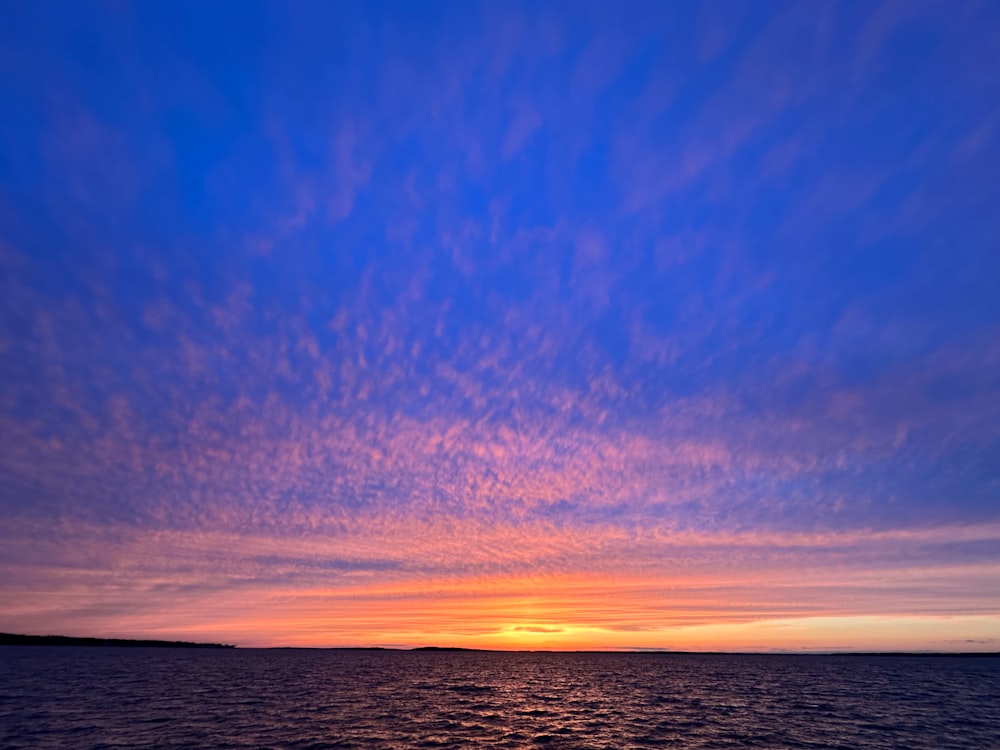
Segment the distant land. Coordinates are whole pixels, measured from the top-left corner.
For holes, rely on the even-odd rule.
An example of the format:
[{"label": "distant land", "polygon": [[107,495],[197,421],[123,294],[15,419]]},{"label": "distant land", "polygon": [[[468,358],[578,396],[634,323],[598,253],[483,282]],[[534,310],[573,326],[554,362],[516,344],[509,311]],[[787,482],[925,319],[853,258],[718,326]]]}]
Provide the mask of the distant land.
[{"label": "distant land", "polygon": [[825,657],[921,657],[1000,658],[1000,652],[896,651],[704,651],[657,649],[615,649],[611,650],[591,649],[558,650],[546,649],[499,649],[447,646],[390,647],[380,646],[284,646],[280,647],[261,647],[270,650],[360,651],[421,652],[462,652],[504,654],[615,654],[659,656],[738,656],[761,657],[784,656]]},{"label": "distant land", "polygon": [[75,637],[55,635],[31,635],[0,633],[0,645],[80,646],[103,647],[149,647],[172,648],[235,648],[234,644],[202,643],[145,639],[94,638],[90,637]]},{"label": "distant land", "polygon": [[[878,652],[864,651],[780,651],[752,652],[730,651],[695,651],[660,649],[612,650],[587,649],[575,650],[551,650],[545,649],[523,650],[490,649],[450,646],[391,647],[373,646],[347,647],[343,646],[325,647],[280,646],[282,647],[263,647],[269,650],[362,651],[466,652],[499,653],[525,653],[624,654],[659,656],[832,656],[855,657],[927,657],[1000,658],[1000,652],[984,652],[882,651]],[[205,643],[144,639],[130,639],[62,636],[58,635],[32,635],[0,633],[0,645],[86,646],[97,647],[145,647],[219,649],[236,649],[234,644]]]}]

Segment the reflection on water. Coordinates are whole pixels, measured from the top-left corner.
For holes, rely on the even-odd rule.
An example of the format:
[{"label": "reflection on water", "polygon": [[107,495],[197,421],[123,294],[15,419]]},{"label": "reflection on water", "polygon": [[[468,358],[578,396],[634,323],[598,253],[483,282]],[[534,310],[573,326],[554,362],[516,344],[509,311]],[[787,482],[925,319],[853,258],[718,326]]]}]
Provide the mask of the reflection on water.
[{"label": "reflection on water", "polygon": [[256,650],[220,651],[23,647],[0,647],[0,748],[195,747],[242,748],[461,747],[514,748],[538,745],[572,748],[666,747],[686,748],[1000,748],[1000,659],[612,654],[545,654],[438,652]]}]

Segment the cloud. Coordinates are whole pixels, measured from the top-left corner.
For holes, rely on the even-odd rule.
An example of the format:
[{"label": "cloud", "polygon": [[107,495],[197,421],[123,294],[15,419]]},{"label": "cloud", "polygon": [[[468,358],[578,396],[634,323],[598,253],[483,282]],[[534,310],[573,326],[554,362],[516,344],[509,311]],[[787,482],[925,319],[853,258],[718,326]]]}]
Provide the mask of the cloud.
[{"label": "cloud", "polygon": [[538,114],[530,110],[521,110],[515,115],[505,136],[502,148],[502,154],[505,159],[511,158],[527,144],[533,134],[542,124],[541,119]]},{"label": "cloud", "polygon": [[[764,638],[766,622],[833,632],[825,618],[917,618],[929,634],[947,613],[995,623],[998,309],[990,287],[995,231],[987,173],[985,154],[995,82],[956,51],[983,54],[985,24],[943,23],[928,53],[954,84],[940,101],[930,67],[892,78],[908,42],[893,30],[936,16],[931,8],[900,16],[893,8],[852,18],[789,9],[738,23],[677,13],[636,23],[612,10],[527,17],[504,7],[407,26],[390,17],[343,19],[345,64],[316,64],[309,51],[333,45],[305,29],[298,45],[281,34],[237,75],[179,33],[176,60],[133,60],[120,74],[75,65],[58,45],[10,48],[44,82],[10,94],[37,118],[11,119],[0,133],[10,168],[0,207],[0,509],[6,629],[30,630],[72,620],[93,632],[241,634],[253,643],[491,642],[660,646],[677,638]],[[108,102],[119,88],[140,102],[124,111]],[[258,49],[235,30],[232,49]]]},{"label": "cloud", "polygon": [[368,183],[371,177],[372,163],[361,159],[357,156],[359,137],[359,126],[353,123],[344,123],[336,134],[333,144],[333,194],[329,203],[330,218],[334,221],[340,221],[348,217],[353,211],[358,190]]},{"label": "cloud", "polygon": [[517,632],[538,633],[560,633],[565,631],[561,628],[550,628],[539,626],[518,626],[512,629]]}]

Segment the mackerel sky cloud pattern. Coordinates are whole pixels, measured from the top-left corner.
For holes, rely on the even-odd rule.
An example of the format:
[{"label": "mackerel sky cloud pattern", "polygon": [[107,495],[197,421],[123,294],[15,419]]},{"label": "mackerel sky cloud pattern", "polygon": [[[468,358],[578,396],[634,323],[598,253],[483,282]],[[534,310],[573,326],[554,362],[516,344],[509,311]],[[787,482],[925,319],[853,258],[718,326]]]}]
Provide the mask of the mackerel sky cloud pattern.
[{"label": "mackerel sky cloud pattern", "polygon": [[230,640],[246,645],[456,645],[523,648],[1000,649],[1000,433],[1000,8],[990,3],[628,3],[211,4],[9,4],[0,11],[0,575],[0,631]]}]

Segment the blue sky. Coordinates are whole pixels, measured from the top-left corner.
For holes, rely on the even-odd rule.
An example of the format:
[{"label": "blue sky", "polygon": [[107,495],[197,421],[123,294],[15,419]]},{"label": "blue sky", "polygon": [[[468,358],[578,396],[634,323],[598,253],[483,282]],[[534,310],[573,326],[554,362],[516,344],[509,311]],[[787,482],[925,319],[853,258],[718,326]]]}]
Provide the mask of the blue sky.
[{"label": "blue sky", "polygon": [[[802,648],[831,645],[823,618],[882,618],[896,642],[932,648],[1000,638],[1000,217],[999,10],[989,3],[754,3],[705,3],[21,4],[0,10],[0,516],[3,630],[54,631],[74,621],[90,633],[242,636],[253,643],[502,642],[509,633],[535,633],[546,644],[663,645],[783,646],[747,635],[762,623],[794,622]],[[485,590],[509,592],[488,621],[469,617]],[[300,614],[278,622],[253,609],[279,600]],[[568,581],[590,581],[577,604],[558,608]],[[466,604],[425,620],[413,614],[457,599]],[[616,595],[632,603],[610,613],[596,604]],[[370,603],[345,615],[338,597]]]}]

